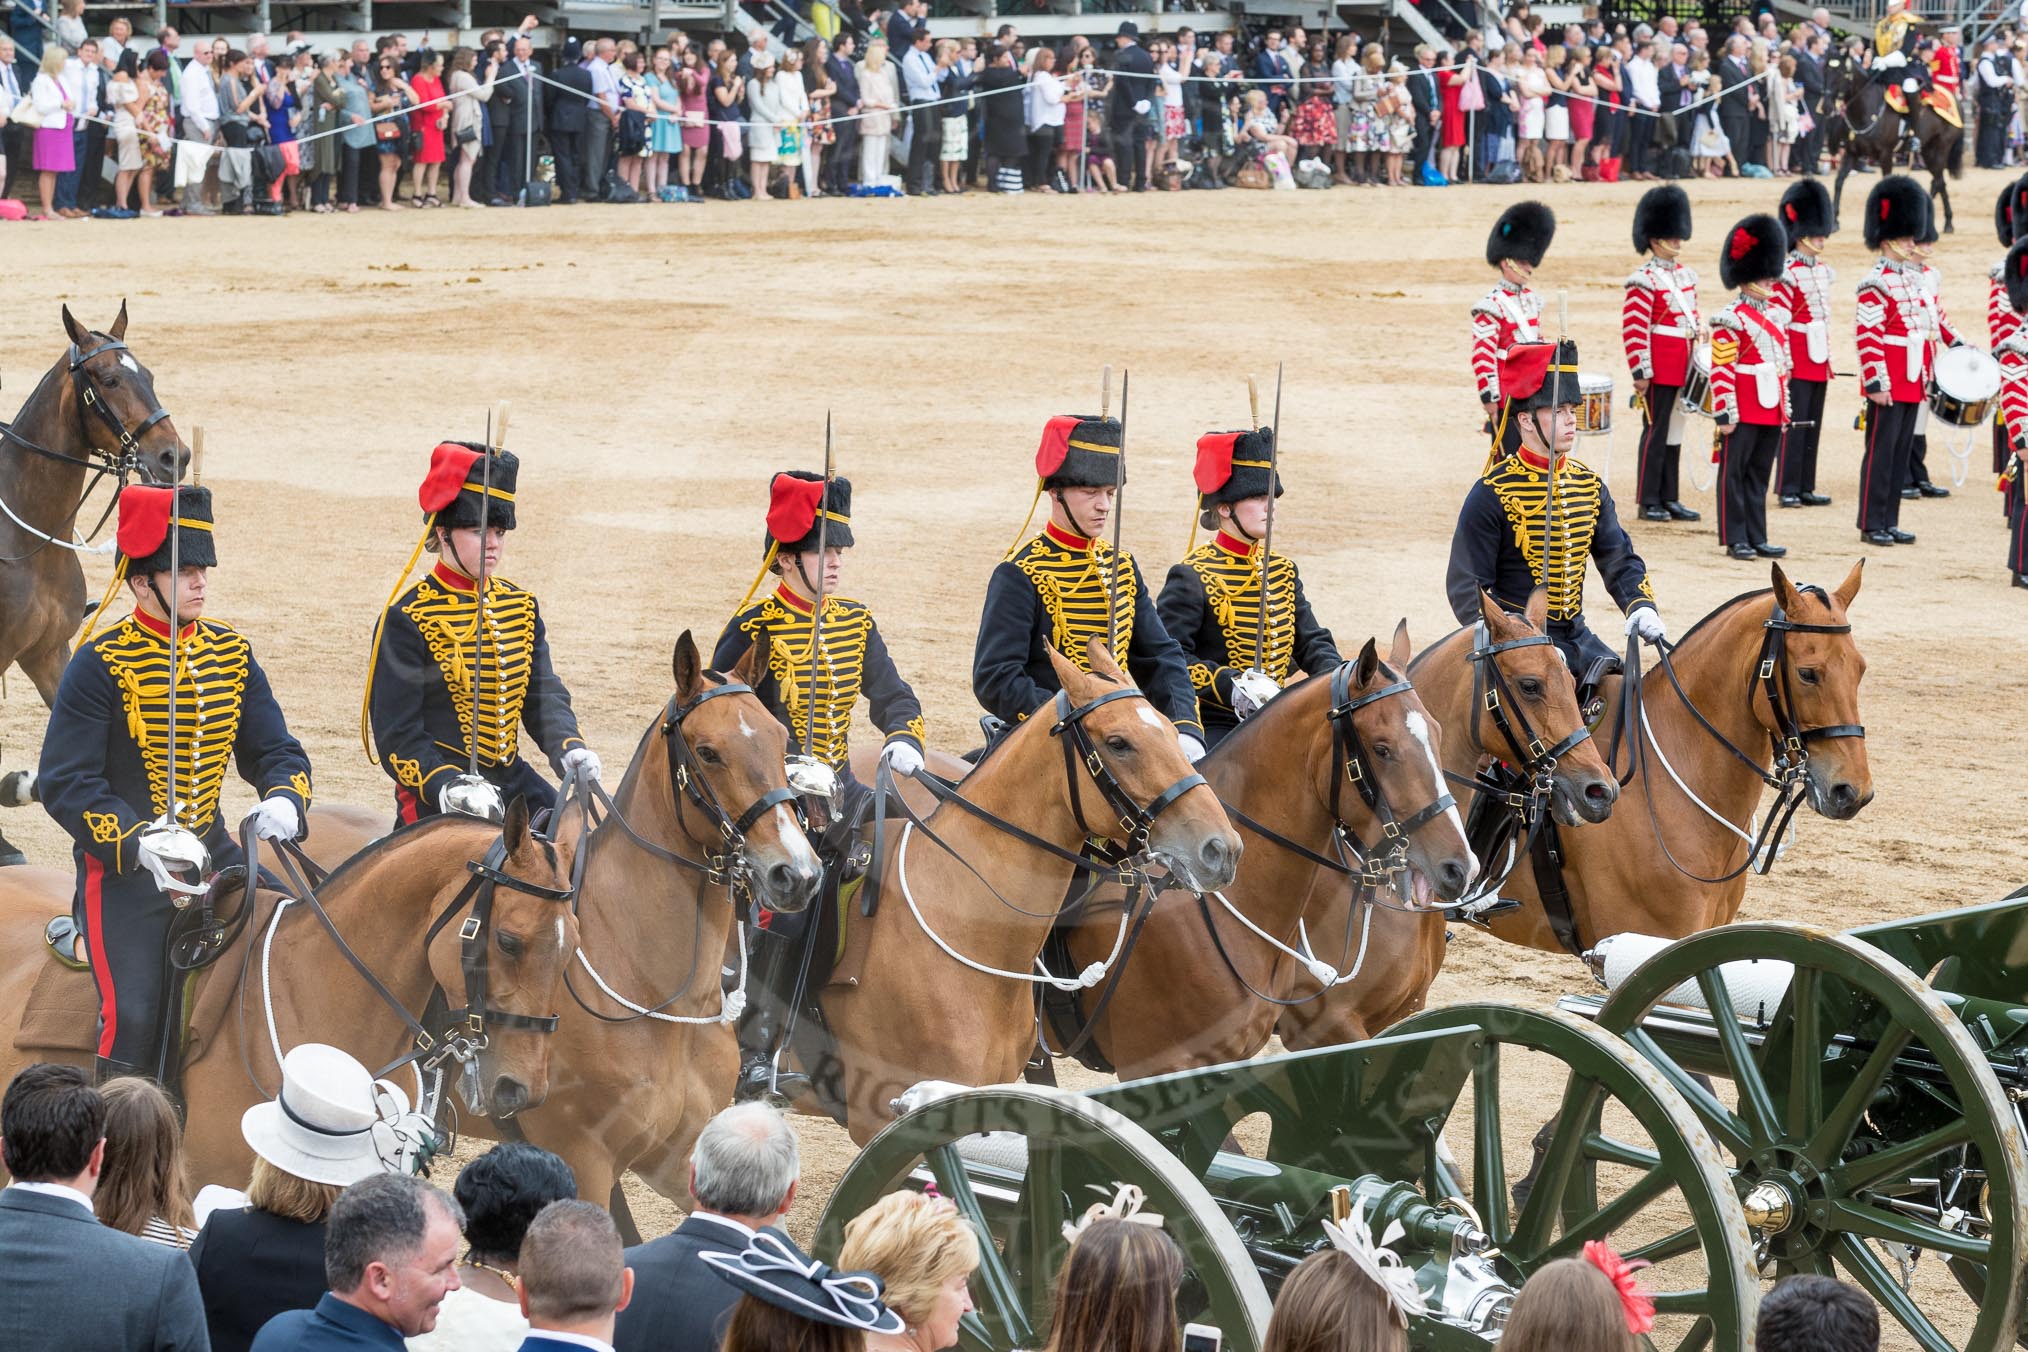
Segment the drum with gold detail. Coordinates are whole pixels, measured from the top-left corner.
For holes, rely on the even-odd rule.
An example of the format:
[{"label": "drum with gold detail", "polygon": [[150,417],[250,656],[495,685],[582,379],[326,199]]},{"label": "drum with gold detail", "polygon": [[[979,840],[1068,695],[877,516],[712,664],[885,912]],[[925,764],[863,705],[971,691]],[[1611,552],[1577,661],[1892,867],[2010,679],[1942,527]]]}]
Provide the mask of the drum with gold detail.
[{"label": "drum with gold detail", "polygon": [[1579,373],[1580,398],[1576,410],[1576,431],[1579,436],[1609,435],[1612,427],[1612,397],[1615,381],[1609,376],[1596,373]]}]

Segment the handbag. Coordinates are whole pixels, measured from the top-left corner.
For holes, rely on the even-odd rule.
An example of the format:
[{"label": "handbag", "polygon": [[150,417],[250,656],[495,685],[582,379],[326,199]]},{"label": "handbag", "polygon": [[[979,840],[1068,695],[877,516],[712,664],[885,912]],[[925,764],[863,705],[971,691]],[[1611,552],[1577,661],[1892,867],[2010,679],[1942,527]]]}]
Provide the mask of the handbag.
[{"label": "handbag", "polygon": [[1272,181],[1268,171],[1259,161],[1250,160],[1239,169],[1236,178],[1236,186],[1240,188],[1265,190],[1272,188]]},{"label": "handbag", "polygon": [[1458,104],[1461,111],[1468,112],[1484,111],[1485,107],[1485,94],[1475,68],[1460,87]]},{"label": "handbag", "polygon": [[23,96],[14,106],[8,116],[8,120],[12,125],[35,129],[42,127],[42,119],[34,104],[32,97]]},{"label": "handbag", "polygon": [[478,141],[480,134],[477,126],[468,126],[459,130],[456,134],[456,142],[460,145],[467,145]]}]

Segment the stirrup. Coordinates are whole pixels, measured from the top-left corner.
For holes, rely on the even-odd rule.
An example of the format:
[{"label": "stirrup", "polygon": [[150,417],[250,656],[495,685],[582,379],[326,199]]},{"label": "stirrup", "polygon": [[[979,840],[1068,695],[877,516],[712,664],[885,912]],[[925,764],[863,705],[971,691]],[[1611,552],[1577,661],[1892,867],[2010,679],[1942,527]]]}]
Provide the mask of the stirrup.
[{"label": "stirrup", "polygon": [[78,956],[80,935],[73,916],[65,913],[51,918],[45,927],[44,940],[53,957],[66,968],[76,971],[88,971],[90,965],[88,960]]},{"label": "stirrup", "polygon": [[744,1059],[735,1085],[734,1102],[769,1101],[783,1107],[811,1091],[810,1078],[801,1072],[789,1069],[774,1069],[764,1054]]}]

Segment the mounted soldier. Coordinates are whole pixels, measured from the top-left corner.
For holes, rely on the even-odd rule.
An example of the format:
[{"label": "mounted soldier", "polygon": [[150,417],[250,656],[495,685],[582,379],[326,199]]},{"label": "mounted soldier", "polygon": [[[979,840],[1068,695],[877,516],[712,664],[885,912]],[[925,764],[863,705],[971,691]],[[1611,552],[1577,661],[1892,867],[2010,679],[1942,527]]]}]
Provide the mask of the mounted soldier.
[{"label": "mounted soldier", "polygon": [[1871,69],[1873,79],[1885,85],[1888,105],[1904,117],[1910,110],[1907,94],[1931,87],[1931,73],[1927,64],[1917,58],[1921,40],[1919,28],[1924,21],[1913,13],[1909,0],[1888,0],[1886,14],[1875,24],[1875,56]]},{"label": "mounted soldier", "polygon": [[[498,575],[506,534],[515,528],[518,459],[510,453],[458,441],[436,446],[418,496],[425,518],[424,531],[375,630],[365,703],[372,736],[368,748],[394,782],[397,822],[406,823],[447,811],[501,821],[504,803],[519,794],[537,815],[557,802],[552,786],[518,752],[523,726],[561,777],[580,771],[597,781],[602,765],[581,737],[568,690],[554,670],[536,597]],[[439,556],[435,567],[412,587],[402,590],[422,551]]]},{"label": "mounted soldier", "polygon": [[1640,519],[1659,522],[1699,520],[1701,514],[1680,502],[1679,469],[1685,414],[1679,401],[1701,327],[1695,270],[1678,260],[1693,231],[1691,205],[1685,191],[1670,183],[1649,189],[1638,202],[1632,226],[1635,252],[1649,255],[1626,280],[1622,312],[1623,343],[1643,418],[1638,460]]},{"label": "mounted soldier", "polygon": [[[1522,437],[1520,448],[1497,462],[1468,492],[1455,529],[1446,592],[1460,625],[1479,623],[1481,592],[1510,613],[1523,613],[1533,588],[1547,588],[1547,630],[1577,680],[1588,719],[1604,707],[1604,681],[1619,672],[1620,660],[1588,627],[1583,612],[1583,591],[1589,559],[1597,559],[1610,595],[1626,614],[1625,632],[1653,643],[1667,638],[1647,571],[1619,520],[1610,491],[1597,473],[1569,455],[1576,436],[1574,406],[1579,402],[1578,357],[1575,342],[1523,344],[1511,354],[1500,377]],[[1554,528],[1549,525],[1552,492]]]},{"label": "mounted soldier", "polygon": [[1089,671],[1088,640],[1104,638],[1116,661],[1160,712],[1176,725],[1184,754],[1194,763],[1206,751],[1196,698],[1182,651],[1163,626],[1134,558],[1102,538],[1117,509],[1118,490],[1124,483],[1121,421],[1104,416],[1064,415],[1049,419],[1036,456],[1037,494],[1050,498],[1050,515],[1042,530],[1010,551],[991,576],[976,641],[972,687],[983,708],[1002,725],[1015,725],[1046,704],[1061,688],[1047,656],[1052,647],[1081,670]]},{"label": "mounted soldier", "polygon": [[1199,492],[1200,525],[1215,534],[1171,568],[1157,604],[1164,627],[1182,646],[1210,745],[1214,745],[1301,675],[1330,671],[1342,662],[1331,634],[1316,621],[1294,561],[1270,548],[1272,501],[1282,493],[1274,445],[1274,427],[1208,434],[1198,440],[1194,478]]},{"label": "mounted soldier", "polygon": [[1487,464],[1514,451],[1520,441],[1506,402],[1510,396],[1501,379],[1502,364],[1516,344],[1540,342],[1541,301],[1529,284],[1553,240],[1556,222],[1551,208],[1535,200],[1515,203],[1502,213],[1488,237],[1485,261],[1499,272],[1499,281],[1471,309],[1471,365],[1478,396],[1486,415],[1485,432],[1492,441]]},{"label": "mounted soldier", "polygon": [[1828,348],[1829,294],[1837,274],[1822,257],[1836,224],[1829,193],[1818,179],[1803,177],[1786,189],[1779,204],[1779,218],[1791,248],[1775,292],[1778,306],[1788,312],[1787,334],[1791,366],[1790,401],[1794,421],[1782,439],[1778,467],[1780,505],[1785,508],[1829,505],[1832,499],[1816,491],[1818,448],[1831,369]]},{"label": "mounted soldier", "polygon": [[100,996],[98,1075],[159,1074],[163,1041],[176,1032],[164,957],[174,913],[206,891],[215,873],[249,865],[219,813],[226,768],[233,764],[262,797],[252,815],[262,840],[301,839],[311,788],[308,756],[292,735],[246,638],[224,622],[202,618],[208,572],[217,562],[209,489],[135,486],[119,498],[115,587],[124,583],[135,602],[131,614],[81,645],[65,669],[45,737],[38,775],[39,794],[50,816],[73,838],[77,876],[73,915],[52,924],[48,938],[61,957],[71,955],[73,937],[82,935]]},{"label": "mounted soldier", "polygon": [[[791,734],[789,783],[802,797],[829,886],[864,873],[866,860],[845,858],[872,794],[851,772],[849,738],[855,705],[864,694],[875,726],[887,736],[881,758],[899,775],[908,775],[924,767],[925,728],[920,702],[891,659],[871,612],[862,602],[838,595],[844,551],[854,546],[849,479],[787,470],[771,480],[762,577],[777,576],[777,587],[759,602],[743,606],[727,625],[714,651],[713,668],[730,672],[758,644],[764,657],[751,682],[756,694]],[[806,1085],[805,1077],[774,1071],[807,945],[818,933],[809,913],[773,913],[755,936],[746,1012],[739,1025],[742,1064],[735,1097],[752,1098],[773,1091],[793,1099]]]}]

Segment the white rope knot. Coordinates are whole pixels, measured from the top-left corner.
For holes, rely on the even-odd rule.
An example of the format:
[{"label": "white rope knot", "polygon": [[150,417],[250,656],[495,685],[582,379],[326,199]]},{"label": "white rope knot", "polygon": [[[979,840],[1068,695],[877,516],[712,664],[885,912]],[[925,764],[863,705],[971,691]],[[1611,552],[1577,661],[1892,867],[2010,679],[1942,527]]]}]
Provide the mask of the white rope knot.
[{"label": "white rope knot", "polygon": [[735,990],[725,996],[719,1021],[727,1024],[736,1023],[743,1015],[747,1000],[746,993],[742,990]]},{"label": "white rope knot", "polygon": [[1360,1198],[1343,1227],[1327,1218],[1322,1223],[1333,1247],[1347,1254],[1382,1290],[1393,1306],[1396,1319],[1405,1329],[1412,1318],[1427,1314],[1427,1294],[1417,1284],[1414,1273],[1390,1246],[1404,1236],[1405,1230],[1399,1220],[1390,1221],[1377,1244],[1365,1220],[1365,1198]]},{"label": "white rope knot", "polygon": [[[1162,1228],[1163,1216],[1141,1210],[1146,1200],[1144,1191],[1133,1184],[1119,1183],[1110,1201],[1093,1203],[1077,1221],[1063,1223],[1062,1230],[1065,1240],[1074,1244],[1085,1230],[1095,1221],[1104,1219],[1119,1220]],[[1104,1194],[1105,1188],[1100,1185],[1087,1185],[1089,1190]]]},{"label": "white rope knot", "polygon": [[1336,969],[1322,960],[1312,957],[1306,964],[1309,976],[1321,986],[1332,987],[1338,982],[1339,974]]},{"label": "white rope knot", "polygon": [[1095,986],[1104,979],[1108,969],[1108,963],[1101,961],[1097,961],[1084,968],[1077,979],[1077,988],[1088,989]]}]

